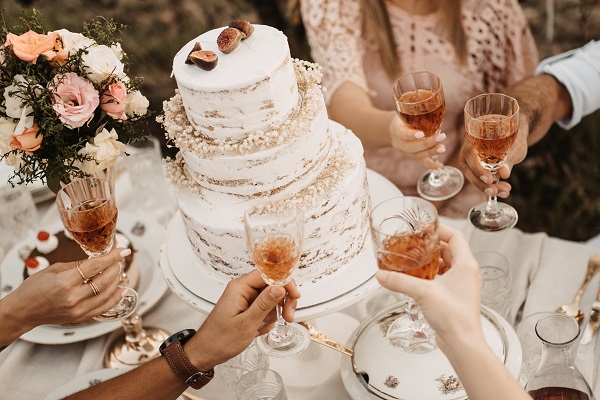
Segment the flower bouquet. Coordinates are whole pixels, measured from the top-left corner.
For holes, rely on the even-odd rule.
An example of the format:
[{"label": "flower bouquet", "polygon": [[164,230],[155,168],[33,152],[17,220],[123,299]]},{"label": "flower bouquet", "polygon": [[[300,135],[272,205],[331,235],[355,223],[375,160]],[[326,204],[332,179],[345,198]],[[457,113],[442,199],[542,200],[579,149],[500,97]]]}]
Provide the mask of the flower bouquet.
[{"label": "flower bouquet", "polygon": [[0,29],[0,159],[15,169],[9,181],[13,185],[43,180],[54,193],[73,178],[87,176],[114,165],[119,155],[125,152],[126,144],[142,137],[145,131],[139,125],[147,122],[149,102],[138,89],[143,80],[139,77],[131,78],[127,75],[128,63],[118,37],[124,26],[108,19],[93,20],[89,23],[84,23],[82,33],[76,33],[63,29],[48,32],[44,29],[40,14],[35,10],[19,19],[20,25],[7,27],[3,17]]}]

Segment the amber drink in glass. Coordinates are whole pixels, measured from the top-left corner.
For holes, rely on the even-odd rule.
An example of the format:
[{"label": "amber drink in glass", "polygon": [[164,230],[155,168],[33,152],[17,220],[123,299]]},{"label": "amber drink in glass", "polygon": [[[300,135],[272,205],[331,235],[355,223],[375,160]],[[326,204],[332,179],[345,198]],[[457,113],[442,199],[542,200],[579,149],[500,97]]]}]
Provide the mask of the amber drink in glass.
[{"label": "amber drink in glass", "polygon": [[[436,135],[440,130],[445,113],[445,99],[441,80],[435,75],[426,71],[420,71],[403,76],[395,81],[392,88],[392,95],[398,115],[405,124],[413,129],[422,131],[426,138]],[[417,190],[423,198],[433,201],[445,200],[457,194],[461,189],[464,183],[464,176],[457,168],[445,166],[441,169],[427,170],[420,178],[417,184]],[[437,156],[431,156],[433,160],[437,162]]]},{"label": "amber drink in glass", "polygon": [[[438,273],[440,254],[440,247],[438,233],[438,215],[435,206],[426,200],[416,197],[403,196],[389,199],[379,204],[372,210],[370,218],[371,232],[375,254],[379,268],[407,274],[424,279],[433,279]],[[437,348],[434,331],[424,319],[414,299],[408,297],[405,307],[405,312],[389,326],[386,335],[393,347],[399,350],[411,353],[427,353]]]}]

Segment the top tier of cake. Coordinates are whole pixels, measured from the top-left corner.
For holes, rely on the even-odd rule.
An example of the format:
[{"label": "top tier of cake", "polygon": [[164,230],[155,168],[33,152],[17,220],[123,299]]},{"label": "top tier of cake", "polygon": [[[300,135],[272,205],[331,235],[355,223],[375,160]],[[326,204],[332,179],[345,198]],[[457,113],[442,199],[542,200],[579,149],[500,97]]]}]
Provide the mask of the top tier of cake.
[{"label": "top tier of cake", "polygon": [[[189,122],[196,132],[203,140],[228,143],[243,140],[252,132],[265,131],[280,124],[297,111],[299,100],[298,91],[294,69],[291,60],[287,37],[277,29],[263,25],[254,25],[255,30],[252,35],[243,40],[233,52],[226,54],[218,50],[217,37],[224,28],[213,29],[190,41],[178,52],[174,59],[173,71]],[[197,41],[204,50],[214,51],[218,56],[218,63],[215,69],[206,71],[194,65],[184,63]]]}]

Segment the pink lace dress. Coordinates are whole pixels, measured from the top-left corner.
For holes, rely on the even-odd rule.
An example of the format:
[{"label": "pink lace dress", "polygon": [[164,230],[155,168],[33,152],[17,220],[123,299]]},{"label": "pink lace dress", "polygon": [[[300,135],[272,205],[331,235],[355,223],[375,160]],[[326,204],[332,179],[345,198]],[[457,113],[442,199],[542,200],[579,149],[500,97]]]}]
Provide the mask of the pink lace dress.
[{"label": "pink lace dress", "polygon": [[[465,63],[460,62],[451,43],[436,32],[438,14],[412,15],[388,1],[387,6],[403,73],[427,70],[439,76],[443,83],[446,101],[446,112],[442,130],[448,136],[444,143],[448,150],[439,158],[444,164],[456,159],[464,136],[463,107],[469,98],[484,92],[502,92],[516,82],[533,73],[538,62],[538,52],[523,11],[516,0],[485,1],[479,0],[465,0],[463,6],[463,24],[466,32],[468,56]],[[394,110],[391,94],[392,81],[385,73],[378,56],[375,44],[363,39],[360,0],[301,0],[301,11],[314,61],[323,67],[323,85],[327,90],[325,94],[328,103],[336,89],[344,82],[351,82],[363,88],[371,95],[373,104],[380,109]],[[405,195],[416,195],[416,182],[425,169],[419,162],[403,156],[391,147],[366,150],[365,157],[368,167],[382,174],[396,184]],[[443,205],[442,214],[457,217],[465,217],[468,210],[475,204],[485,200],[485,196],[467,182],[463,191]]]}]

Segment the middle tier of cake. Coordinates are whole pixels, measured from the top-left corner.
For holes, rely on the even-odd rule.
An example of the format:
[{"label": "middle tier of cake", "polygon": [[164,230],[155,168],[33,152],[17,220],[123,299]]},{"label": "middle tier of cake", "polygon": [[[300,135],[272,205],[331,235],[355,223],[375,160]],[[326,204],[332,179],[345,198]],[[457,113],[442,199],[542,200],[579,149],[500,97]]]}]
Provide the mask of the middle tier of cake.
[{"label": "middle tier of cake", "polygon": [[321,133],[327,137],[331,148],[328,155],[322,160],[324,167],[315,179],[300,176],[293,184],[297,191],[276,191],[267,197],[255,196],[251,197],[216,192],[198,184],[188,175],[184,157],[179,156],[168,166],[174,179],[179,206],[186,228],[187,236],[202,268],[226,281],[249,272],[255,267],[246,248],[243,220],[244,212],[260,201],[279,201],[296,204],[305,210],[305,237],[302,256],[294,276],[298,284],[313,282],[336,271],[351,262],[365,250],[369,230],[368,219],[370,204],[362,145],[353,133],[337,123],[327,120],[327,126]]}]

